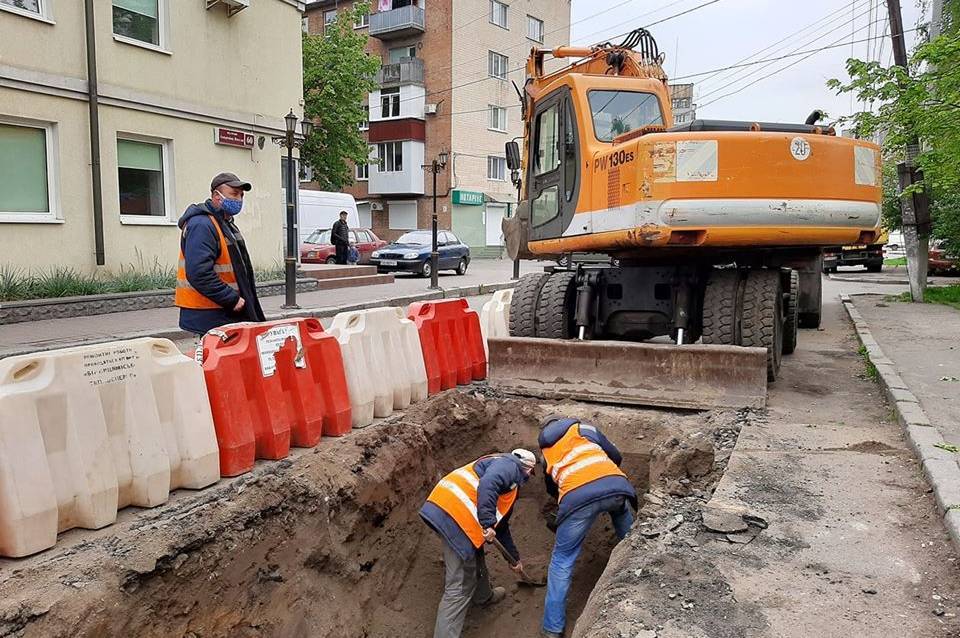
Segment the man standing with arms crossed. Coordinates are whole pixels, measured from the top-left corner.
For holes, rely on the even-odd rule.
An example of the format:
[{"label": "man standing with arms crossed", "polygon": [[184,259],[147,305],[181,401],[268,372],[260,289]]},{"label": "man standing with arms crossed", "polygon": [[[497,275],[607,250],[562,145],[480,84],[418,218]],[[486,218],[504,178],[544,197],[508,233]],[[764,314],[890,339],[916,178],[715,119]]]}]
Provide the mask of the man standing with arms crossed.
[{"label": "man standing with arms crossed", "polygon": [[340,211],[338,220],[333,224],[331,232],[331,239],[336,251],[336,263],[339,265],[346,265],[349,249],[349,229],[347,221],[348,211]]}]

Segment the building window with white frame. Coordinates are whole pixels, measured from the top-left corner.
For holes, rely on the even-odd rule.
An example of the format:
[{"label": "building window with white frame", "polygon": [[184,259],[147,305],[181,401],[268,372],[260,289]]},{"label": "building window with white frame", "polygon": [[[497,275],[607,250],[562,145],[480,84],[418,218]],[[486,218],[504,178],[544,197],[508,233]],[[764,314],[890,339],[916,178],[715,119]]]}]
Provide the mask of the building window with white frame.
[{"label": "building window with white frame", "polygon": [[393,142],[378,143],[379,172],[403,172],[403,145],[402,141],[395,141]]},{"label": "building window with white frame", "polygon": [[488,156],[488,179],[495,181],[506,181],[506,159],[501,157]]},{"label": "building window with white frame", "polygon": [[120,214],[126,216],[167,217],[164,164],[165,144],[121,138],[117,139],[117,156]]},{"label": "building window with white frame", "polygon": [[505,29],[507,28],[507,15],[508,5],[497,0],[490,0],[490,22]]},{"label": "building window with white frame", "polygon": [[363,131],[367,131],[369,128],[369,106],[365,105],[362,107],[364,115],[363,120],[358,124],[358,130]]},{"label": "building window with white frame", "polygon": [[544,25],[543,21],[528,14],[527,19],[527,38],[539,43],[543,43],[544,39]]},{"label": "building window with white frame", "polygon": [[323,12],[324,34],[333,25],[336,19],[337,15],[336,9],[331,10]]},{"label": "building window with white frame", "polygon": [[309,19],[305,14],[301,19],[301,28],[303,33],[309,33]]},{"label": "building window with white frame", "polygon": [[53,174],[52,125],[21,125],[0,121],[0,221],[42,221],[54,218],[53,198],[51,192],[53,188]]},{"label": "building window with white frame", "polygon": [[508,56],[497,53],[493,51],[489,51],[488,61],[489,73],[490,76],[500,79],[507,79],[509,60]]},{"label": "building window with white frame", "polygon": [[355,165],[355,181],[368,181],[369,177],[369,163],[359,163]]},{"label": "building window with white frame", "polygon": [[354,29],[361,29],[369,27],[369,13],[364,13],[358,16],[353,25]]},{"label": "building window with white frame", "polygon": [[385,88],[381,90],[381,118],[400,117],[400,87],[393,87],[391,88]]},{"label": "building window with white frame", "polygon": [[113,20],[113,33],[118,36],[157,47],[162,47],[160,18],[163,0],[112,0]]},{"label": "building window with white frame", "polygon": [[489,105],[489,122],[488,129],[500,132],[506,132],[507,128],[507,108],[494,105]]},{"label": "building window with white frame", "polygon": [[46,4],[48,0],[0,0],[0,8],[5,9],[9,8],[12,12],[22,14],[31,17],[42,18],[46,17],[45,11],[47,10]]}]

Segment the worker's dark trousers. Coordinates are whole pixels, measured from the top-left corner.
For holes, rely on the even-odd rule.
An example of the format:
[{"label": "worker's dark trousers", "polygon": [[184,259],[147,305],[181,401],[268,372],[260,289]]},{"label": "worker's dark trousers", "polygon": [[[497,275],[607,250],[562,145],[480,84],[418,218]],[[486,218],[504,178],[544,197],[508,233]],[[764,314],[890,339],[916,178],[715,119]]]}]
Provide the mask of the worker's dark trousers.
[{"label": "worker's dark trousers", "polygon": [[348,245],[338,243],[335,246],[336,256],[335,254],[336,263],[342,265],[346,265],[348,256],[349,249]]},{"label": "worker's dark trousers", "polygon": [[434,638],[459,638],[470,603],[485,604],[493,595],[482,549],[466,562],[444,541],[445,588],[438,609]]}]

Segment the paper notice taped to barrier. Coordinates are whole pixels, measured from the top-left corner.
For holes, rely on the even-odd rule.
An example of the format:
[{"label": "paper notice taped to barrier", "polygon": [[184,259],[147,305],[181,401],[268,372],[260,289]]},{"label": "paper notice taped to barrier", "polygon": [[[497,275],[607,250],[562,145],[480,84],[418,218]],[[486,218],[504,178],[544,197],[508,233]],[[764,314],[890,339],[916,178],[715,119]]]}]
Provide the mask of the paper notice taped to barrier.
[{"label": "paper notice taped to barrier", "polygon": [[257,342],[260,364],[263,377],[270,377],[275,373],[276,369],[275,355],[289,339],[294,339],[296,346],[296,353],[294,359],[295,366],[299,368],[307,368],[298,324],[276,326],[257,336]]}]

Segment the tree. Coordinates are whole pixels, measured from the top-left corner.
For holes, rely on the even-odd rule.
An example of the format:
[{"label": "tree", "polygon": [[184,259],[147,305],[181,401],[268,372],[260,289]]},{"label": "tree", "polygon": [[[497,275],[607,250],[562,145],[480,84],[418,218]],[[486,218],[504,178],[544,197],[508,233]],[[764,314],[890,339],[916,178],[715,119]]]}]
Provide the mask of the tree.
[{"label": "tree", "polygon": [[301,152],[306,164],[312,167],[315,180],[324,190],[339,190],[353,182],[352,163],[368,162],[369,148],[360,131],[360,126],[367,118],[365,107],[368,93],[376,89],[375,75],[380,66],[380,58],[364,51],[367,40],[366,32],[354,30],[353,24],[370,11],[367,3],[356,3],[351,10],[339,11],[334,22],[326,25],[323,35],[303,34],[304,111],[306,116],[315,122],[315,128]]},{"label": "tree", "polygon": [[[852,117],[858,131],[864,138],[880,133],[884,136],[884,155],[887,163],[893,163],[903,156],[903,149],[915,135],[920,141],[919,148],[911,149],[918,167],[923,170],[923,186],[931,196],[935,237],[946,239],[954,246],[960,246],[960,28],[960,20],[946,20],[943,34],[918,46],[911,57],[909,73],[897,66],[886,68],[877,62],[850,59],[846,62],[850,81],[830,80],[827,85],[841,93],[853,92],[862,101],[879,105],[875,111],[861,112]],[[899,209],[895,213],[895,225],[899,226]]]}]

